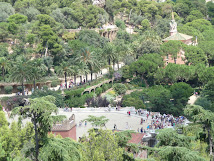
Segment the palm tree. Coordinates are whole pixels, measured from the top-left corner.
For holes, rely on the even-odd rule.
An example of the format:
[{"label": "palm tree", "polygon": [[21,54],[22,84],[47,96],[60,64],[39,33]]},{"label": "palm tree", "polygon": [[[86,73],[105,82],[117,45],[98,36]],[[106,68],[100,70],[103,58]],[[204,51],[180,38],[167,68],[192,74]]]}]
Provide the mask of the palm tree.
[{"label": "palm tree", "polygon": [[83,65],[84,69],[85,69],[86,81],[87,83],[87,78],[88,70],[90,71],[91,75],[91,80],[92,82],[93,73],[95,69],[95,68],[99,68],[100,67],[99,62],[97,58],[97,56],[95,52],[92,51],[91,52],[89,48],[82,48],[80,51],[80,57],[78,58]]},{"label": "palm tree", "polygon": [[45,70],[45,66],[42,59],[38,58],[40,59],[35,59],[29,62],[31,67],[31,80],[33,80],[34,88],[35,90],[36,88],[36,80],[40,79],[44,74]]},{"label": "palm tree", "polygon": [[8,60],[4,57],[0,57],[0,65],[2,69],[2,76],[4,81],[5,79],[4,80],[5,72],[8,70],[9,66],[8,68],[9,64]]},{"label": "palm tree", "polygon": [[110,70],[111,61],[113,61],[113,66],[115,62],[114,59],[115,61],[115,50],[114,46],[110,43],[109,43],[104,47],[103,52],[103,56],[108,60],[109,70]]},{"label": "palm tree", "polygon": [[31,76],[31,65],[30,67],[29,63],[25,57],[22,57],[19,59],[15,62],[14,62],[12,67],[10,71],[10,79],[13,81],[20,82],[22,86],[22,93],[24,96],[24,81],[26,80],[30,80]]},{"label": "palm tree", "polygon": [[60,76],[64,75],[65,79],[65,84],[67,90],[67,76],[71,74],[72,73],[72,69],[69,64],[68,62],[64,62],[64,61],[59,65],[61,66],[57,66],[56,69],[56,73]]}]

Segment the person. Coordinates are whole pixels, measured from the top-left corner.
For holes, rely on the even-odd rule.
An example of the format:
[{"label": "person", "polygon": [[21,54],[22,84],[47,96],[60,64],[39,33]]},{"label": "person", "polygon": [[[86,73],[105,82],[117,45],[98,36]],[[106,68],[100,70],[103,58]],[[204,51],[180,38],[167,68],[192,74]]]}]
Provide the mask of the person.
[{"label": "person", "polygon": [[148,125],[147,128],[147,130],[151,127]]},{"label": "person", "polygon": [[83,125],[82,124],[81,120],[79,123],[79,126]]},{"label": "person", "polygon": [[130,117],[130,110],[128,113]]},{"label": "person", "polygon": [[115,123],[114,126],[114,130],[118,128],[117,127]]},{"label": "person", "polygon": [[143,118],[141,118],[141,123],[139,124],[143,124]]},{"label": "person", "polygon": [[141,129],[141,133],[143,133],[143,126]]},{"label": "person", "polygon": [[85,121],[85,126],[87,126],[87,121]]},{"label": "person", "polygon": [[72,106],[70,109],[72,113]]}]

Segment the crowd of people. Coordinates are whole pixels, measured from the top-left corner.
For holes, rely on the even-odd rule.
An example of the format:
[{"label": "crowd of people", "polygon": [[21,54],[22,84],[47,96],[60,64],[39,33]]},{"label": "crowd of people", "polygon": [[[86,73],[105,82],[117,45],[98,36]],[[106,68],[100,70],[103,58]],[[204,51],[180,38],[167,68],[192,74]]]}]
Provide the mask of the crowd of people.
[{"label": "crowd of people", "polygon": [[[137,114],[143,117],[141,118],[140,122],[140,126],[141,125],[144,123],[148,124],[146,129],[140,128],[138,128],[138,132],[144,133],[146,130],[150,130],[168,128],[172,128],[179,124],[184,124],[186,120],[187,119],[183,116],[175,117],[173,115],[169,114],[161,114],[158,112],[154,112],[146,111],[139,109],[140,110],[136,110],[136,114]],[[150,116],[151,120],[150,118],[151,122],[148,121]]]}]

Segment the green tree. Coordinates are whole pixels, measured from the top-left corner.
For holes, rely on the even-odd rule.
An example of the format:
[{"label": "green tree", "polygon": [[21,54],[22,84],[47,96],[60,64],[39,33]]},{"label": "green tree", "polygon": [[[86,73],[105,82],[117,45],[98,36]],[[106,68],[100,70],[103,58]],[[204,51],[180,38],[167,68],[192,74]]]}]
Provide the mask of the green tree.
[{"label": "green tree", "polygon": [[172,103],[170,102],[171,96],[171,92],[163,87],[164,86],[153,86],[155,87],[148,88],[145,92],[145,99],[146,99],[150,102],[149,105],[150,106],[152,111],[157,111],[163,113],[167,112],[168,113],[175,113],[172,108]]},{"label": "green tree", "polygon": [[176,83],[171,86],[170,89],[172,96],[173,100],[174,98],[173,102],[177,109],[177,112],[180,114],[182,114],[183,109],[186,105],[189,99],[189,98],[193,93],[193,89],[190,85],[183,82],[178,82],[180,83]]},{"label": "green tree", "polygon": [[209,153],[211,158],[209,159],[213,160],[214,159],[213,144],[213,127],[214,113],[208,110],[203,109],[201,106],[195,105],[188,105],[184,112],[185,112],[185,114],[190,116],[194,121],[195,122],[196,122],[203,125],[204,127],[204,132],[207,133],[207,137],[209,145]]},{"label": "green tree", "polygon": [[11,15],[15,14],[15,11],[11,4],[4,2],[0,2],[0,14],[1,12],[0,18],[0,22],[6,22],[8,17]]},{"label": "green tree", "polygon": [[183,49],[185,50],[185,57],[187,61],[186,63],[188,64],[195,65],[200,64],[198,63],[206,64],[207,62],[207,58],[204,52],[201,48],[194,46],[187,46]]},{"label": "green tree", "polygon": [[43,64],[43,60],[41,59],[35,59],[29,62],[31,72],[30,76],[31,78],[29,79],[33,80],[34,88],[35,90],[36,88],[36,80],[39,80],[44,75],[45,69],[45,65]]},{"label": "green tree", "polygon": [[167,42],[166,42],[161,45],[161,50],[164,56],[166,56],[171,55],[174,60],[175,64],[176,64],[177,55],[182,48],[183,45],[184,47],[184,43],[180,42],[182,41],[177,41],[171,40]]},{"label": "green tree", "polygon": [[92,115],[89,115],[87,119],[83,120],[86,121],[87,121],[91,123],[93,125],[91,126],[100,127],[106,127],[106,123],[110,120],[108,119],[104,116],[97,117]]},{"label": "green tree", "polygon": [[5,72],[9,70],[9,64],[8,60],[4,57],[0,57],[0,65],[2,69],[2,76],[4,81],[5,79],[4,78],[5,76]]},{"label": "green tree", "polygon": [[206,55],[208,60],[209,66],[213,66],[214,64],[214,40],[212,41],[203,41],[199,43],[199,47],[203,50]]},{"label": "green tree", "polygon": [[26,22],[27,21],[27,17],[23,15],[19,14],[13,14],[15,15],[11,15],[7,20],[9,23],[14,22],[16,24],[22,24]]},{"label": "green tree", "polygon": [[[68,160],[76,161],[80,161],[82,158],[82,156],[80,152],[80,148],[82,148],[82,145],[67,137],[68,138],[48,138],[48,140],[46,144],[41,148],[39,156],[39,159],[44,161],[55,160],[59,160],[70,161]],[[48,154],[47,152],[48,150]]]},{"label": "green tree", "polygon": [[67,76],[71,75],[72,73],[72,68],[70,68],[70,64],[68,62],[64,62],[64,61],[59,65],[61,66],[56,67],[56,73],[61,76],[64,75],[66,88],[67,90]]},{"label": "green tree", "polygon": [[22,119],[27,118],[31,118],[31,121],[33,125],[35,134],[34,138],[35,142],[34,153],[35,151],[35,160],[38,161],[39,151],[40,149],[44,144],[47,139],[48,133],[51,129],[54,122],[62,120],[65,117],[61,116],[54,116],[50,114],[55,113],[57,113],[58,109],[54,103],[55,103],[55,98],[52,96],[47,96],[45,97],[36,98],[32,99],[29,99],[29,104],[25,105],[24,107],[22,106],[14,108],[11,115],[13,116],[15,115],[19,115],[19,118]]},{"label": "green tree", "polygon": [[214,85],[213,87],[214,83],[213,78],[212,80],[208,82],[205,86],[204,92],[207,96],[210,101],[212,101],[213,104],[214,102]]},{"label": "green tree", "polygon": [[30,80],[31,76],[30,66],[28,61],[23,57],[21,57],[21,58],[17,60],[17,61],[13,63],[13,65],[10,70],[10,79],[13,81],[20,82],[22,86],[22,93],[24,96],[24,81]]},{"label": "green tree", "polygon": [[148,19],[144,19],[141,23],[142,29],[141,27],[142,31],[144,31],[150,28],[151,24],[150,26],[150,23]]},{"label": "green tree", "polygon": [[113,160],[118,161],[122,160],[123,149],[118,145],[118,136],[114,135],[112,131],[108,130],[104,130],[100,129],[96,130],[93,129],[89,131],[89,135],[87,138],[83,138],[80,140],[83,144],[85,147],[85,149],[83,149],[84,153],[85,153],[84,160],[89,161],[95,161],[100,160],[98,161]]}]

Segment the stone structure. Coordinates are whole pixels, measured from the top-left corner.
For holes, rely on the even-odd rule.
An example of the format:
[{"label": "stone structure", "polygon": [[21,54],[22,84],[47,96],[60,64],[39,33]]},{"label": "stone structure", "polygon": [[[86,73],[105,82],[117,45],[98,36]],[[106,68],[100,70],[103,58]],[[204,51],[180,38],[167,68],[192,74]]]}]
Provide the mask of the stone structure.
[{"label": "stone structure", "polygon": [[89,93],[93,91],[95,92],[95,89],[100,87],[104,84],[105,84],[109,83],[113,81],[112,79],[108,79],[110,80],[106,80],[98,84],[84,90],[82,94],[82,96],[85,92],[89,92]]},{"label": "stone structure", "polygon": [[[172,19],[170,23],[170,36],[162,40],[165,42],[172,40],[182,41],[184,43],[188,45],[197,45],[197,38],[196,36],[196,40],[194,43],[192,40],[193,37],[185,34],[179,33],[177,30],[177,24],[174,18],[174,15],[172,11]],[[168,63],[185,64],[185,52],[181,49],[177,55],[177,58],[175,59],[170,55],[164,57],[164,62],[165,60],[167,66]]]},{"label": "stone structure", "polygon": [[59,123],[59,122],[55,124],[54,125],[51,131],[53,134],[58,135],[58,134],[62,136],[63,138],[68,137],[72,138],[72,139],[76,140],[76,130],[75,115],[73,114],[69,119],[64,121],[64,122]]},{"label": "stone structure", "polygon": [[[100,36],[107,38],[111,41],[113,41],[116,37],[118,29],[117,27],[113,28],[108,28],[107,26],[106,28],[98,29],[99,28],[91,29],[86,29],[89,30],[93,30],[100,34]],[[74,33],[78,32],[77,33],[81,31],[83,29],[67,29],[68,32],[76,32]]]},{"label": "stone structure", "polygon": [[92,0],[93,3],[92,4],[97,6],[100,7],[104,7],[105,5],[105,0]]},{"label": "stone structure", "polygon": [[170,31],[170,36],[162,40],[165,42],[169,41],[170,40],[176,40],[181,41],[186,44],[188,45],[192,45],[193,41],[192,43],[192,38],[194,37],[187,35],[177,32],[177,24],[174,18],[174,15],[172,11],[172,19],[170,23],[170,29],[169,33]]},{"label": "stone structure", "polygon": [[[143,138],[145,134],[146,133],[132,133],[131,136],[132,134],[132,139],[127,142],[130,143],[139,144],[144,146],[148,144],[146,144],[143,142]],[[137,158],[147,159],[147,150],[144,150],[140,149],[137,153],[134,153],[134,157]]]},{"label": "stone structure", "polygon": [[[5,94],[5,92],[4,87],[8,86],[12,86],[13,88],[12,93],[17,93],[18,91],[17,87],[22,85],[20,84],[22,83],[0,83],[0,94]],[[52,87],[51,86],[51,81],[46,81],[48,82],[40,82],[36,83],[36,85],[39,89],[40,88],[44,86]],[[34,86],[31,82],[31,84],[29,83],[24,83],[25,90],[26,89],[28,89],[28,91],[31,91]]]}]

